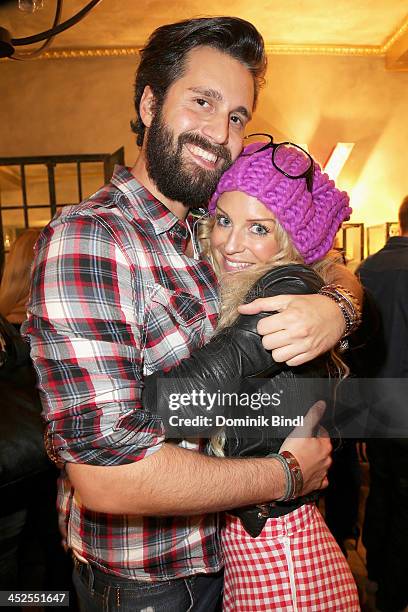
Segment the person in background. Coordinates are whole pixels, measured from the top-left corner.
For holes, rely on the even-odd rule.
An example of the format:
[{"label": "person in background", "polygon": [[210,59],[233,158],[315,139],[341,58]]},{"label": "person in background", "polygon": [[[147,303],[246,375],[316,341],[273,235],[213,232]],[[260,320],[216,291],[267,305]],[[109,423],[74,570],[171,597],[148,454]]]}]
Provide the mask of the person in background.
[{"label": "person in background", "polygon": [[[329,471],[329,485],[324,494],[324,514],[327,525],[346,557],[348,548],[352,547],[357,548],[360,532],[358,524],[358,516],[361,482],[361,473],[356,439],[347,438],[332,440],[333,448],[333,462]],[[347,362],[347,355],[342,355],[342,359]]]},{"label": "person in background", "polygon": [[0,589],[16,589],[19,585],[19,565],[21,561],[22,535],[27,518],[27,507],[33,478],[51,467],[46,455],[42,439],[43,428],[40,418],[41,407],[38,396],[35,392],[35,376],[30,365],[29,348],[12,325],[0,314],[0,395],[0,492],[2,501],[0,511]]},{"label": "person in background", "polygon": [[22,323],[26,319],[27,305],[30,286],[31,270],[34,254],[34,246],[41,232],[41,229],[33,228],[25,230],[20,234],[12,245],[8,254],[1,281],[0,288],[0,314],[4,317],[18,329]]},{"label": "person in background", "polygon": [[[370,589],[377,588],[376,603],[378,610],[385,612],[399,612],[408,606],[408,438],[391,437],[387,429],[387,420],[400,420],[400,433],[404,428],[407,434],[406,397],[403,383],[408,376],[408,195],[399,207],[399,236],[390,237],[382,249],[365,260],[357,271],[363,285],[370,293],[380,317],[380,331],[368,347],[364,362],[365,376],[377,379],[375,387],[380,390],[370,403],[372,423],[366,445],[366,449],[370,470],[370,485],[363,528],[363,540],[367,553],[367,569]],[[396,394],[384,408],[384,392],[379,379],[394,379],[393,386]]]},{"label": "person in background", "polygon": [[[49,459],[44,448],[43,435],[44,426],[41,417],[41,404],[36,386],[36,378],[29,353],[29,345],[21,337],[19,329],[26,316],[26,308],[29,296],[30,276],[34,253],[33,248],[42,230],[34,228],[23,231],[12,245],[7,258],[0,287],[0,333],[3,357],[0,369],[0,489],[2,501],[0,512],[0,584],[2,589],[54,590],[72,588],[71,576],[72,568],[71,560],[62,547],[56,508],[57,482],[59,471]],[[70,609],[75,609],[73,601]]]}]

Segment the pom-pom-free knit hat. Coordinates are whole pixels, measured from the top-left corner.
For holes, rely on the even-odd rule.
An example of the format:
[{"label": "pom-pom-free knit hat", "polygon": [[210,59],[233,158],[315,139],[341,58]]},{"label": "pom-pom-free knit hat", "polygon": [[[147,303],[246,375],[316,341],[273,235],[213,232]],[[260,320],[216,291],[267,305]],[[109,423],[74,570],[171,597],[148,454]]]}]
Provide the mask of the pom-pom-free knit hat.
[{"label": "pom-pom-free knit hat", "polygon": [[[347,193],[336,188],[335,183],[314,162],[312,194],[308,191],[305,178],[288,178],[272,164],[272,152],[270,148],[253,153],[266,143],[253,143],[247,147],[234,163],[222,176],[208,207],[210,213],[214,214],[219,197],[225,192],[238,191],[253,196],[265,205],[274,215],[291,238],[292,242],[306,263],[310,264],[320,259],[332,248],[335,235],[343,221],[349,219],[352,210],[349,206],[349,198]],[[290,168],[290,173],[294,175],[303,173],[304,157],[293,147],[283,147],[279,151],[280,157],[284,156],[284,168]]]}]

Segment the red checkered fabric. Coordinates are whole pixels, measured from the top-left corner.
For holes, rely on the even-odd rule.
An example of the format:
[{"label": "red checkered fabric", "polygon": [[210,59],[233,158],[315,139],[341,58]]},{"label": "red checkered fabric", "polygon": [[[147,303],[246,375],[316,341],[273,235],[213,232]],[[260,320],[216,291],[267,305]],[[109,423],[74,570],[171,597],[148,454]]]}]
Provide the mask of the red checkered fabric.
[{"label": "red checkered fabric", "polygon": [[276,610],[280,612],[321,612],[325,611],[356,612],[360,610],[357,589],[352,575],[345,558],[327,527],[320,513],[314,504],[307,504],[282,517],[268,520],[264,529],[259,537],[253,538],[247,534],[238,518],[228,515],[223,533],[223,548],[225,564],[224,612],[256,612]]},{"label": "red checkered fabric", "polygon": [[[186,257],[185,250],[189,235],[188,227],[142,187],[125,167],[116,167],[111,182],[82,204],[64,208],[44,230],[36,246],[29,314],[24,333],[30,336],[32,358],[37,370],[46,428],[47,448],[52,458],[65,462],[99,465],[122,465],[141,460],[160,449],[165,437],[161,420],[143,409],[141,397],[144,375],[177,364],[212,337],[218,314],[217,282],[209,262]],[[69,546],[78,554],[107,572],[124,578],[148,581],[166,580],[220,570],[219,539],[216,516],[178,517],[146,517],[97,513],[86,509],[66,478],[59,482],[58,506]]]}]

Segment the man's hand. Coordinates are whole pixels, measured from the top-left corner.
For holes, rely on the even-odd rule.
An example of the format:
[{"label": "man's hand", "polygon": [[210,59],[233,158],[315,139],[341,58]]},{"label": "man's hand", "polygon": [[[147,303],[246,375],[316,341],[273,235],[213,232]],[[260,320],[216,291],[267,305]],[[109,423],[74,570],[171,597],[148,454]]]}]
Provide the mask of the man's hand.
[{"label": "man's hand", "polygon": [[335,346],[341,338],[345,330],[345,321],[340,309],[334,301],[324,296],[315,294],[311,295],[284,295],[257,299],[250,303],[238,306],[238,311],[242,314],[255,314],[261,312],[276,311],[274,315],[264,318],[258,323],[257,330],[259,334],[263,336],[263,346],[267,349],[272,351],[272,356],[276,362],[285,362],[291,366],[300,365],[311,360]]},{"label": "man's hand", "polygon": [[302,471],[304,484],[301,495],[305,495],[313,491],[327,487],[328,483],[327,472],[332,462],[330,454],[331,454],[332,446],[327,433],[319,424],[325,410],[325,402],[321,401],[312,406],[304,418],[304,422],[303,426],[296,427],[285,441],[280,449],[280,452],[286,450],[291,452],[295,457],[299,463]]}]

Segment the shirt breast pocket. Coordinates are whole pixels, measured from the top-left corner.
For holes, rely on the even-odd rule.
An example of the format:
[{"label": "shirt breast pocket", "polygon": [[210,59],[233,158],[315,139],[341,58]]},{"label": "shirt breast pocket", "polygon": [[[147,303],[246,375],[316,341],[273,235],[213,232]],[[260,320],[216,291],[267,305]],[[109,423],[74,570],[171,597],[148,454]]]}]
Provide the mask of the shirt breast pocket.
[{"label": "shirt breast pocket", "polygon": [[190,294],[181,290],[173,291],[156,284],[152,290],[146,311],[144,329],[145,334],[144,343],[144,371],[145,375],[160,369],[171,367],[190,355],[193,350],[200,347],[204,342],[206,326],[206,313],[202,302]]}]

